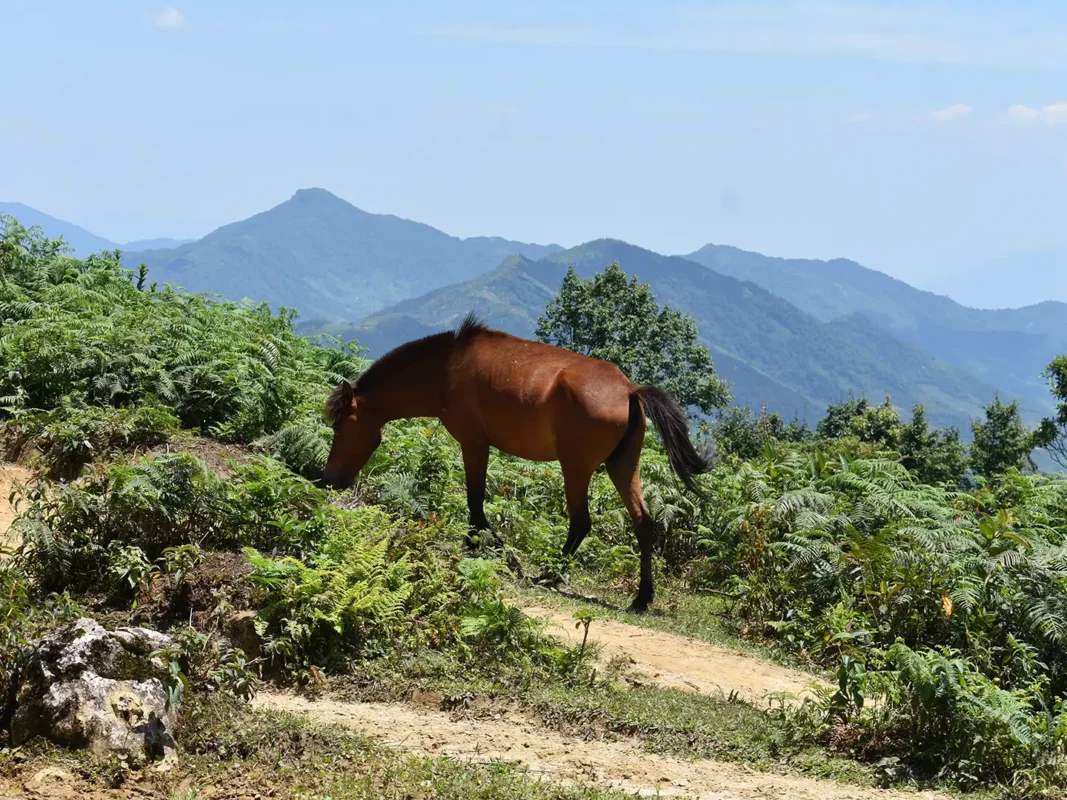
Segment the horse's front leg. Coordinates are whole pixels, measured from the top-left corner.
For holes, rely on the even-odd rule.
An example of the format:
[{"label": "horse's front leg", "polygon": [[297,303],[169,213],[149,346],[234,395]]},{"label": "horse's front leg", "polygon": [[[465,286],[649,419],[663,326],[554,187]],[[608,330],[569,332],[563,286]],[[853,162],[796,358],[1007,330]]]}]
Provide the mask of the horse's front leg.
[{"label": "horse's front leg", "polygon": [[[586,465],[565,460],[561,460],[568,510],[569,522],[567,538],[561,550],[561,561],[565,567],[570,562],[579,546],[591,529],[592,524],[588,506],[588,493],[592,472]],[[537,581],[544,585],[555,587],[562,581],[562,576],[552,571],[548,571]]]},{"label": "horse's front leg", "polygon": [[489,523],[484,512],[484,503],[489,452],[489,444],[481,445],[463,444],[462,446],[470,524],[466,539],[466,546],[469,551],[474,551],[480,542],[481,534],[489,530]]}]

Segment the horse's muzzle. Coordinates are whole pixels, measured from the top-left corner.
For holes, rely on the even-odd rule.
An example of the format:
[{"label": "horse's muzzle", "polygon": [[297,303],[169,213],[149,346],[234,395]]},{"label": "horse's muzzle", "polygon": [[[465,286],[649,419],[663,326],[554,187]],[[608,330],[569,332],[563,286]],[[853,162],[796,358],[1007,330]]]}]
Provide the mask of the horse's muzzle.
[{"label": "horse's muzzle", "polygon": [[347,475],[343,470],[337,469],[333,470],[327,469],[323,473],[322,481],[327,488],[341,490],[349,489],[354,483],[354,476]]}]

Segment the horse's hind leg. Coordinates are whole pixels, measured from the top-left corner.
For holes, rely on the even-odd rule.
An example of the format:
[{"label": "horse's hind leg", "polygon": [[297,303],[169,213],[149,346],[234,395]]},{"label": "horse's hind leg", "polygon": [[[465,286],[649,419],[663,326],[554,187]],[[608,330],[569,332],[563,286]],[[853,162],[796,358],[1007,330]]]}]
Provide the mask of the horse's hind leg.
[{"label": "horse's hind leg", "polygon": [[470,520],[470,526],[466,539],[467,548],[472,551],[477,547],[479,534],[489,530],[489,523],[484,512],[484,503],[489,453],[489,445],[475,445],[467,443],[462,445],[462,449]]},{"label": "horse's hind leg", "polygon": [[640,613],[646,611],[654,596],[652,572],[652,555],[655,538],[655,525],[644,502],[639,473],[639,462],[643,436],[636,436],[622,450],[612,454],[606,463],[607,470],[633,522],[640,552],[640,583],[637,595],[632,602],[630,610]]}]

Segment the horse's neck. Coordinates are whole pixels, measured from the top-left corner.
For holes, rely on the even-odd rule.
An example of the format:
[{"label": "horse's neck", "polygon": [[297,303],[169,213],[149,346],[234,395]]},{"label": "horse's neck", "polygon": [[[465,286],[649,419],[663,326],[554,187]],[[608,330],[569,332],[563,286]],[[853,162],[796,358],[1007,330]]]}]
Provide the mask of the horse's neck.
[{"label": "horse's neck", "polygon": [[445,405],[447,394],[447,373],[448,353],[441,357],[408,364],[402,367],[365,395],[367,405],[383,423],[398,419],[421,417],[437,417]]}]

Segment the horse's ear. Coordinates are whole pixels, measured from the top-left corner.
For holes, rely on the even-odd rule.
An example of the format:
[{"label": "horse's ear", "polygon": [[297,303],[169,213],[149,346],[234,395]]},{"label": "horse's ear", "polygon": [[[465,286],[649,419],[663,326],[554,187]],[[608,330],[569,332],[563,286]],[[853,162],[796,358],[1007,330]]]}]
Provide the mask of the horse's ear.
[{"label": "horse's ear", "polygon": [[342,401],[347,405],[351,405],[354,398],[354,392],[351,383],[346,380],[340,385]]}]

